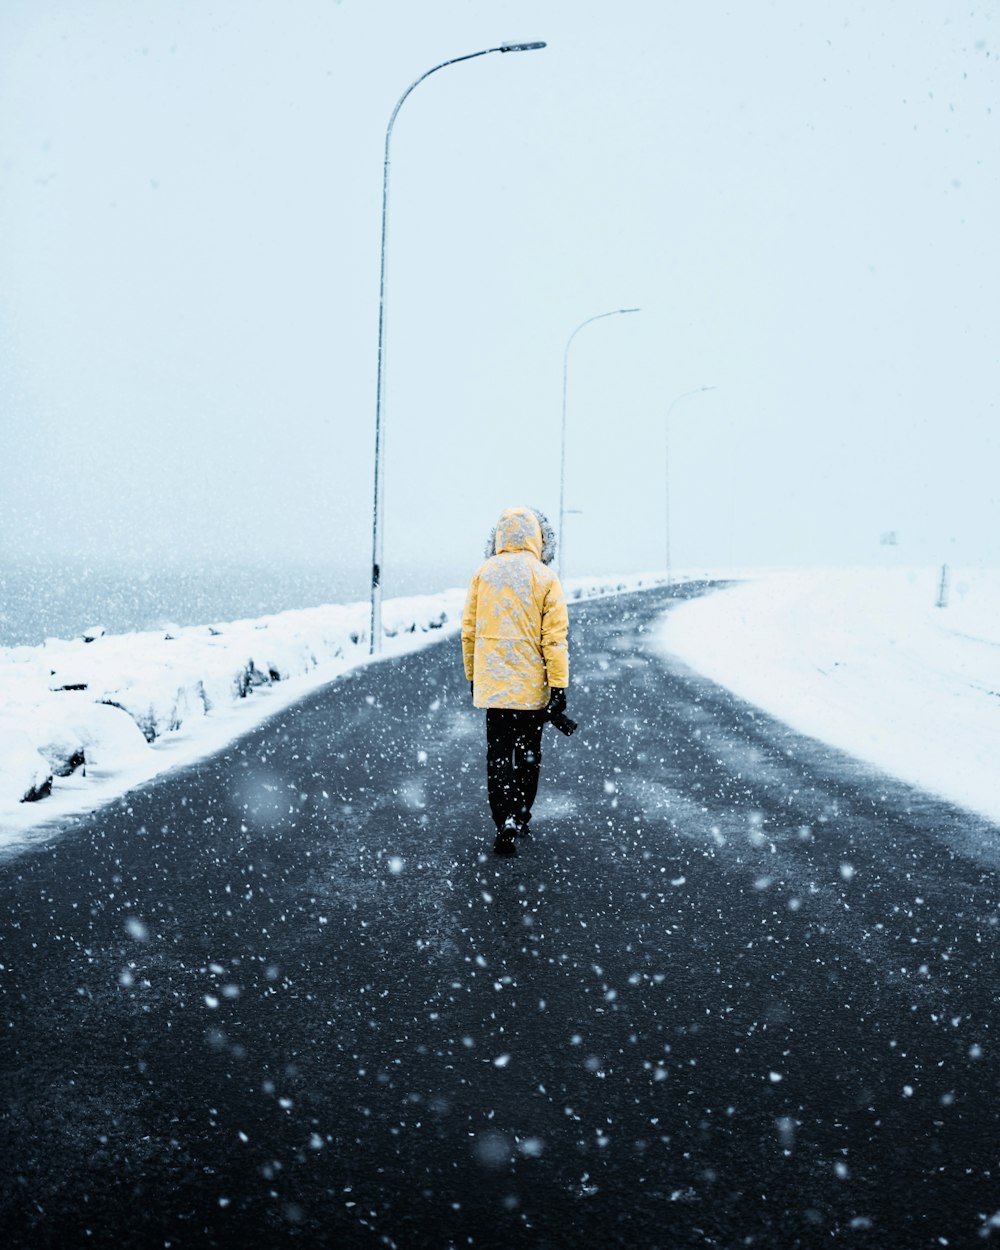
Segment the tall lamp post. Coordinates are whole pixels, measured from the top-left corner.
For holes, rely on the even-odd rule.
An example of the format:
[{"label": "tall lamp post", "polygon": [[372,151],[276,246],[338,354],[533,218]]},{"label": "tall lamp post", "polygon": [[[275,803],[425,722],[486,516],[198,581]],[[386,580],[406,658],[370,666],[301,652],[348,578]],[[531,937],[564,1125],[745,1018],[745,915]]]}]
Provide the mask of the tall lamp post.
[{"label": "tall lamp post", "polygon": [[558,569],[560,580],[563,578],[565,546],[565,476],[568,370],[569,350],[576,336],[584,327],[595,321],[612,316],[640,312],[640,308],[624,308],[606,311],[586,319],[576,326],[567,341],[564,352],[561,434],[559,516],[558,547],[559,552]]},{"label": "tall lamp post", "polygon": [[381,583],[383,540],[382,528],[384,440],[382,434],[384,399],[386,276],[386,244],[391,135],[396,118],[403,104],[414,89],[429,76],[446,67],[494,53],[521,52],[545,48],[545,42],[506,43],[450,59],[434,66],[415,80],[400,97],[389,119],[385,136],[381,227],[378,351],[375,437],[370,634],[370,655],[381,651],[382,638],[381,615],[382,596]]},{"label": "tall lamp post", "polygon": [[716,389],[714,386],[701,386],[681,393],[674,398],[666,412],[664,428],[664,449],[665,453],[664,468],[665,514],[665,548],[667,585],[671,585],[671,556],[670,543],[671,535],[670,512],[669,475],[670,462],[669,449],[669,424],[671,415],[674,409],[682,400],[697,394]]}]

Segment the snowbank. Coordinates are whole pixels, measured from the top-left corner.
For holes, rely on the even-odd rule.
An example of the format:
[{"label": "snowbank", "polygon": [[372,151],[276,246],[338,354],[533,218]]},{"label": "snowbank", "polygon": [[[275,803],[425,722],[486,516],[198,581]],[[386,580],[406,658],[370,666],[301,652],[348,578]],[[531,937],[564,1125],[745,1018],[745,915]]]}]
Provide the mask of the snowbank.
[{"label": "snowbank", "polygon": [[946,607],[937,607],[940,570],[865,570],[777,573],[682,604],[666,616],[655,645],[803,733],[833,745],[923,789],[1000,822],[1000,787],[997,783],[997,752],[1000,741],[1000,572],[953,570]]},{"label": "snowbank", "polygon": [[[210,754],[269,716],[351,668],[369,662],[369,604],[364,602],[290,611],[256,619],[181,628],[172,631],[109,635],[96,626],[74,641],[50,639],[43,646],[0,648],[0,845],[35,826],[101,805],[166,769]],[[466,591],[457,588],[434,595],[392,599],[383,602],[384,655],[388,657],[424,646],[458,628]],[[566,586],[568,598],[578,599],[658,584],[662,577],[640,574],[621,577],[571,579]]]}]

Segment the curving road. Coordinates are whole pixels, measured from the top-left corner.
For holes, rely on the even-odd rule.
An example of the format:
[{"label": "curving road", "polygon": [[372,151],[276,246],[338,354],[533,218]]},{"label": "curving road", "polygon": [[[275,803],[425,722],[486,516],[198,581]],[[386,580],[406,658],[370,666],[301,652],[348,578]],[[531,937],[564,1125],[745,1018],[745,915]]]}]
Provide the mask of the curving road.
[{"label": "curving road", "polygon": [[512,862],[494,858],[485,795],[482,716],[471,709],[455,640],[342,678],[216,756],[69,827],[59,841],[0,865],[0,1025],[3,1029],[0,1236],[4,1247],[579,1247],[981,1247],[1000,1234],[1000,1025],[997,1010],[998,830],[803,738],[646,649],[648,631],[683,588],[610,598],[573,607],[571,713],[583,726],[571,741],[548,729],[535,834]]}]

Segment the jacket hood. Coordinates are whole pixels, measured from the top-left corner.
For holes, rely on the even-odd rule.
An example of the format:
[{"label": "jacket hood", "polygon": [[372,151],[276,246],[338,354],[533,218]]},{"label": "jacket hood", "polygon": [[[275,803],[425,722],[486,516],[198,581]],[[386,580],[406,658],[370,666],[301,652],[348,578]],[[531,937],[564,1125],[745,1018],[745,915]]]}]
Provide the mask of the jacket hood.
[{"label": "jacket hood", "polygon": [[506,552],[527,551],[545,564],[550,564],[555,555],[556,543],[554,530],[544,514],[535,509],[523,507],[517,507],[504,510],[490,535],[485,552],[487,557]]}]

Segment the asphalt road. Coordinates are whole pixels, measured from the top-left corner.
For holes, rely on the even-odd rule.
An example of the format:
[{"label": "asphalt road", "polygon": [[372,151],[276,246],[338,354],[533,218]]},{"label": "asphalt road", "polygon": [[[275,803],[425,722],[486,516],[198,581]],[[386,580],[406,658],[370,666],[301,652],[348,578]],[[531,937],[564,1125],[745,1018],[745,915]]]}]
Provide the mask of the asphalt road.
[{"label": "asphalt road", "polygon": [[514,861],[495,858],[486,802],[482,714],[472,711],[455,639],[341,679],[199,766],[168,776],[0,867],[1,1244],[7,1247],[145,1246],[630,1247],[980,1247],[1000,1234],[1000,1055],[997,1036],[998,830],[790,732],[699,677],[667,665],[644,646],[669,593],[657,590],[573,607],[569,713],[583,725],[571,741],[547,728],[534,835]]}]

